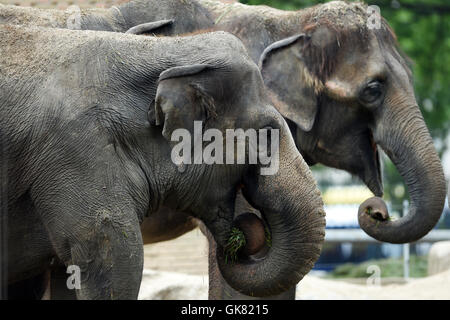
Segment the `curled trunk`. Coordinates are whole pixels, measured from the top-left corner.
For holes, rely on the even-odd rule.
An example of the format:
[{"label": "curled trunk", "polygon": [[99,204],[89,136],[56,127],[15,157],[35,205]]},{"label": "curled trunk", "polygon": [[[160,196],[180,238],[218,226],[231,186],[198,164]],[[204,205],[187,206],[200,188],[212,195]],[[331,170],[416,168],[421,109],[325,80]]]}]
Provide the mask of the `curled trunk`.
[{"label": "curled trunk", "polygon": [[315,182],[309,169],[296,149],[291,137],[281,137],[279,170],[275,175],[269,176],[255,175],[245,181],[243,193],[252,206],[260,210],[271,235],[271,244],[264,256],[253,257],[235,262],[225,261],[223,250],[219,244],[217,252],[217,261],[222,274],[225,279],[235,290],[250,296],[269,296],[279,294],[293,287],[310,271],[320,254],[325,232],[325,214],[323,210],[323,203]]},{"label": "curled trunk", "polygon": [[404,243],[416,241],[426,235],[437,223],[443,210],[446,191],[445,179],[441,163],[418,106],[411,103],[409,108],[388,101],[388,107],[380,111],[374,133],[375,142],[380,145],[395,165],[407,185],[411,201],[408,213],[398,220],[392,220],[382,214],[374,215],[373,210],[378,210],[368,205],[360,207],[359,220],[361,228],[371,236],[380,241],[395,243]]}]

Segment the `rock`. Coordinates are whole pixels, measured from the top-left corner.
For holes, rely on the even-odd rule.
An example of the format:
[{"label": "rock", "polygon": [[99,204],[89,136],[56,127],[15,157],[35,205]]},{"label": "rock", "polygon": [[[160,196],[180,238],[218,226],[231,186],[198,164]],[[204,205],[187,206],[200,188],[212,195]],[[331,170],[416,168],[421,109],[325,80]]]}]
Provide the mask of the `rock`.
[{"label": "rock", "polygon": [[450,241],[440,241],[442,242],[437,242],[433,244],[429,252],[428,259],[428,275],[432,275],[443,272],[450,269]]}]

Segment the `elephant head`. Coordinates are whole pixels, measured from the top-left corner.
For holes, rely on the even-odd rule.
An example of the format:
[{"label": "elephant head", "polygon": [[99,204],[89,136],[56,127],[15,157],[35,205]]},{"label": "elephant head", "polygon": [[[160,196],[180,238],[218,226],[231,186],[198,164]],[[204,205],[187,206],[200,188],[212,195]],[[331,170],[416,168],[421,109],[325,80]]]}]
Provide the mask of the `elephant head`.
[{"label": "elephant head", "polygon": [[[233,58],[219,63],[198,64],[171,68],[161,74],[155,100],[149,111],[149,122],[170,144],[172,154],[181,154],[167,170],[173,177],[169,195],[164,196],[164,205],[187,213],[202,220],[214,237],[218,245],[217,256],[224,277],[233,288],[247,295],[261,296],[274,295],[296,285],[312,267],[319,255],[324,237],[325,224],[322,199],[310,171],[297,149],[286,122],[273,106],[265,93],[263,81],[257,66],[249,59]],[[224,253],[232,229],[236,195],[241,190],[248,201],[262,212],[264,223],[271,235],[271,245],[262,259],[240,256],[237,261],[230,261]],[[273,158],[279,168],[269,174],[265,173],[267,163],[251,162],[251,142],[252,132],[258,135],[262,132],[271,132],[271,155],[279,155],[278,159]],[[229,149],[230,130],[240,128],[250,143],[244,150],[244,159],[234,155],[234,145]],[[172,141],[174,136],[181,138],[185,133],[192,145],[179,153],[180,140]],[[203,141],[194,137],[201,129],[203,133]],[[213,144],[218,148],[213,152],[208,152]],[[224,155],[219,157],[218,151],[222,148]],[[279,150],[272,148],[273,144],[279,145]]]},{"label": "elephant head", "polygon": [[310,165],[319,162],[332,167],[343,169],[361,178],[375,195],[381,197],[383,193],[378,152],[378,147],[382,148],[393,162],[406,182],[411,200],[411,205],[407,215],[393,222],[386,214],[373,214],[377,209],[384,210],[381,202],[371,201],[371,205],[378,203],[380,208],[363,205],[360,211],[359,220],[361,227],[370,235],[378,240],[394,243],[403,243],[418,240],[434,227],[442,212],[445,196],[445,182],[442,167],[414,95],[411,72],[406,57],[399,51],[394,33],[383,18],[378,15],[379,25],[372,28],[368,27],[369,16],[366,5],[336,1],[304,10],[299,19],[300,28],[297,34],[274,43],[265,50],[260,59],[260,66],[264,80],[278,102],[276,107],[288,121],[301,154]]}]

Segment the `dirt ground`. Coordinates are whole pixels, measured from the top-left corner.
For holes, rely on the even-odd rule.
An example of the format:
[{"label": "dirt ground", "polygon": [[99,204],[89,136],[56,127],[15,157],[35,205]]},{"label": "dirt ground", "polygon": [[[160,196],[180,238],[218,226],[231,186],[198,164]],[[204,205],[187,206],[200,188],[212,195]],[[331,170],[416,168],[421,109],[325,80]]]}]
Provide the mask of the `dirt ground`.
[{"label": "dirt ground", "polygon": [[[450,300],[450,271],[449,271],[430,277],[412,280],[405,284],[395,284],[377,287],[349,283],[344,281],[323,279],[313,276],[306,276],[297,287],[296,300],[393,300],[397,299],[402,300],[420,300],[424,299],[431,300]],[[146,269],[144,273],[139,299],[164,300],[176,300],[180,299],[193,300],[200,300],[207,299],[208,283],[208,275],[192,275],[169,272],[157,271]]]},{"label": "dirt ground", "polygon": [[[206,239],[199,230],[195,230],[175,240],[150,245],[145,247],[145,269],[139,299],[207,299],[208,286],[207,263],[208,252]],[[405,283],[383,285],[383,280],[381,286],[367,286],[363,280],[361,285],[346,281],[325,279],[309,275],[304,278],[297,287],[297,299],[307,300],[362,299],[374,300],[379,299],[441,299],[450,300],[450,270],[430,277],[410,280]]]}]

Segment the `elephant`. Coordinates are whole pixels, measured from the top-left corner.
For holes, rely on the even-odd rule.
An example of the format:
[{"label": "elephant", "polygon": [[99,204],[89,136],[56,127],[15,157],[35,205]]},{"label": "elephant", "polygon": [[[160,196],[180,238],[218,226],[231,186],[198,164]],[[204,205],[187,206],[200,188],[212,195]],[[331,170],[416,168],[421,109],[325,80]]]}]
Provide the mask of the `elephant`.
[{"label": "elephant", "polygon": [[[336,1],[293,12],[282,11],[263,6],[228,5],[208,0],[198,0],[212,12],[217,22],[215,30],[227,30],[240,37],[254,61],[258,61],[266,85],[282,103],[277,108],[289,123],[298,148],[308,164],[321,163],[331,167],[342,169],[360,177],[377,197],[382,197],[383,193],[378,151],[380,146],[397,168],[408,188],[411,202],[408,214],[396,220],[391,219],[381,198],[369,199],[360,206],[358,218],[361,227],[367,234],[380,241],[395,243],[413,242],[424,236],[436,225],[442,212],[445,199],[446,189],[443,169],[415,97],[413,87],[413,79],[408,59],[399,49],[394,31],[381,16],[377,16],[380,26],[372,29],[367,25],[371,14],[365,4]],[[224,294],[227,285],[221,281],[219,296]]]},{"label": "elephant", "polygon": [[[140,227],[142,220],[162,206],[188,213],[202,221],[219,245],[217,255],[222,275],[233,288],[249,295],[261,296],[277,294],[294,286],[312,267],[319,255],[324,238],[325,218],[321,196],[309,168],[296,148],[287,123],[274,107],[265,89],[260,71],[236,36],[223,32],[206,33],[183,37],[143,37],[110,32],[84,31],[0,25],[0,68],[1,72],[0,119],[2,154],[2,181],[7,181],[7,210],[8,232],[8,278],[10,284],[41,275],[57,260],[79,270],[80,280],[76,293],[78,299],[136,299],[138,294],[143,269],[143,243]],[[179,163],[173,159],[174,134],[181,129],[194,136],[198,127],[221,133],[235,128],[268,132],[277,139],[266,140],[272,145],[278,145],[277,158],[273,157],[279,169],[267,175],[267,163]],[[262,212],[261,221],[272,238],[263,260],[241,255],[232,261],[227,260],[227,246],[234,223],[234,205],[237,189],[256,208]]]},{"label": "elephant", "polygon": [[[42,9],[0,4],[0,24],[8,24],[60,28],[117,32],[126,32],[135,34],[150,33],[155,33],[169,35],[178,35],[211,28],[213,23],[207,9],[196,2],[184,1],[159,1],[134,1],[106,9],[97,8],[93,9],[80,9],[76,7],[70,7],[66,10],[48,9]],[[170,15],[169,19],[160,18]]]},{"label": "elephant", "polygon": [[[214,30],[223,30],[233,33],[242,40],[253,60],[258,62],[266,85],[280,102],[276,107],[288,121],[300,152],[308,164],[321,163],[328,166],[345,170],[361,178],[376,196],[381,197],[383,192],[378,150],[380,146],[392,161],[404,179],[409,191],[411,202],[409,211],[404,217],[394,220],[382,212],[385,206],[382,201],[369,201],[362,204],[358,217],[362,229],[377,240],[393,243],[415,242],[429,232],[436,224],[442,212],[446,193],[445,179],[440,161],[414,95],[412,74],[409,65],[409,60],[398,47],[395,33],[381,16],[377,16],[380,24],[378,28],[369,28],[368,23],[371,14],[365,4],[336,1],[293,12],[279,10],[264,6],[250,6],[237,3],[227,4],[210,0],[198,0],[211,14],[215,22]],[[219,296],[224,297],[223,288]]]},{"label": "elephant", "polygon": [[[380,25],[374,29],[368,26],[370,15],[366,4],[335,1],[296,11],[284,11],[264,6],[251,6],[238,3],[224,3],[212,0],[167,0],[163,2],[152,0],[135,0],[111,10],[124,12],[127,24],[123,31],[151,22],[172,21],[162,29],[152,29],[151,32],[163,35],[174,35],[183,32],[195,32],[192,28],[182,29],[180,25],[194,26],[196,21],[201,21],[203,28],[231,32],[243,42],[253,61],[259,65],[265,84],[270,91],[276,108],[285,117],[300,152],[309,165],[320,164],[344,170],[360,178],[377,197],[382,197],[383,191],[378,149],[382,148],[393,162],[406,182],[411,200],[409,213],[396,221],[390,218],[381,199],[371,199],[361,205],[358,215],[361,228],[377,240],[393,243],[413,242],[427,234],[439,220],[445,200],[445,181],[440,161],[414,95],[412,83],[413,79],[408,59],[398,47],[395,33],[381,16],[376,16]],[[196,220],[185,214],[167,214],[168,209],[145,220],[141,227],[157,237],[146,237],[146,243],[171,239],[198,226]],[[224,294],[224,290],[233,291],[221,280],[224,288],[217,288],[217,281],[210,275],[210,287],[215,287],[209,298],[238,297],[236,293]],[[198,19],[193,14],[180,15],[177,10],[184,12],[186,2],[200,14]],[[214,261],[214,244],[211,244],[210,263]],[[166,217],[175,217],[173,225]],[[238,204],[250,211],[248,204]],[[210,273],[219,274],[216,266]]]}]

